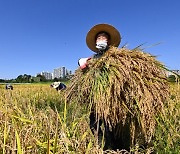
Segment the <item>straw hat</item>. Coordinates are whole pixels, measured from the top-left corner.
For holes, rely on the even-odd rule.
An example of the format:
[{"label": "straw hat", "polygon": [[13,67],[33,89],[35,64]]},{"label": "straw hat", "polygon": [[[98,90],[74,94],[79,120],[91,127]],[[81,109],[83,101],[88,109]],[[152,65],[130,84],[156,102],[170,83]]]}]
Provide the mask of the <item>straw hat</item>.
[{"label": "straw hat", "polygon": [[119,31],[111,25],[107,24],[98,24],[96,25],[90,29],[90,30],[87,34],[86,39],[86,43],[87,45],[92,51],[97,52],[98,52],[98,49],[96,47],[96,35],[100,32],[105,32],[109,34],[110,38],[110,45],[113,46],[118,47],[120,43],[121,39],[121,37]]},{"label": "straw hat", "polygon": [[52,85],[53,88],[57,88],[60,84],[62,82],[54,82]]}]

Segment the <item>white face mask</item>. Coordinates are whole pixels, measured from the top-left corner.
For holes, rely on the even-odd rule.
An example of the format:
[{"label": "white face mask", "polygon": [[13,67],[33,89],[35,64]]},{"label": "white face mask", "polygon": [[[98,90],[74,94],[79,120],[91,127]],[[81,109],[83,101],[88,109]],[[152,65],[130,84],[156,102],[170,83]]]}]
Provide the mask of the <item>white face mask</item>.
[{"label": "white face mask", "polygon": [[96,43],[96,48],[100,50],[101,51],[106,49],[107,47],[107,40],[101,40]]}]

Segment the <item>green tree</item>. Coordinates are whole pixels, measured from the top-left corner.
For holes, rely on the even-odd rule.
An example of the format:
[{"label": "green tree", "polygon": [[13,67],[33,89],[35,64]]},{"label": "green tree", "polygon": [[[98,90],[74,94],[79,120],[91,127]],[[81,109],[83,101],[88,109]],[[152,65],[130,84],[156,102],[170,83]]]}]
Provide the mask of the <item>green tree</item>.
[{"label": "green tree", "polygon": [[40,77],[40,81],[45,82],[47,81],[44,75],[41,75],[39,74],[35,77]]},{"label": "green tree", "polygon": [[16,78],[16,82],[21,83],[29,83],[31,78],[31,75],[23,74],[25,75],[20,75]]},{"label": "green tree", "polygon": [[21,83],[22,83],[23,79],[23,75],[19,75],[16,79],[16,82]]},{"label": "green tree", "polygon": [[175,75],[171,75],[168,77],[168,81],[172,82],[176,82],[176,78]]}]

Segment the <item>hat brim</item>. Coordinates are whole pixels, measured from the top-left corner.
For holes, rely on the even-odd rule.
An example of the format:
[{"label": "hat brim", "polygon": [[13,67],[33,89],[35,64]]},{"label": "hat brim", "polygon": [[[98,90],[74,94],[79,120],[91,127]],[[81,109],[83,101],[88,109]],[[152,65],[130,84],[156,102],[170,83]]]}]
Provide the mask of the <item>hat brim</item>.
[{"label": "hat brim", "polygon": [[98,49],[96,47],[96,35],[100,32],[105,32],[109,34],[110,36],[110,44],[108,45],[118,47],[120,43],[121,39],[121,36],[118,30],[112,26],[108,24],[99,24],[97,25],[96,25],[90,29],[90,30],[87,34],[86,39],[86,43],[89,49],[90,49],[95,52],[98,52]]},{"label": "hat brim", "polygon": [[59,87],[60,83],[61,82],[55,82],[51,85],[53,85],[53,88],[55,88]]}]

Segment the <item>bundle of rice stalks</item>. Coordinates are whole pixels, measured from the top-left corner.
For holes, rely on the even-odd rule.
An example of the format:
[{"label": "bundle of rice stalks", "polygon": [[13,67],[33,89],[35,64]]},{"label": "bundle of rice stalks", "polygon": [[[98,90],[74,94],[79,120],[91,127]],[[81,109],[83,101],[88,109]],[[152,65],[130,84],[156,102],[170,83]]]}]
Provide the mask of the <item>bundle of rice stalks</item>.
[{"label": "bundle of rice stalks", "polygon": [[[129,50],[125,48],[118,49],[120,48],[111,47],[101,58],[97,59],[91,59],[88,64],[88,69],[81,71],[83,70],[78,69],[75,74],[66,92],[68,102],[75,101],[78,103],[85,103],[93,108],[96,114],[96,118],[104,119],[105,122],[111,130],[115,130],[115,137],[125,134],[123,128],[126,129],[128,128],[130,133],[130,145],[133,145],[138,142],[139,138],[143,138],[144,142],[150,142],[152,137],[154,133],[156,123],[155,118],[158,113],[159,112],[163,113],[163,104],[168,96],[168,85],[166,81],[165,72],[163,69],[163,65],[155,59],[155,57],[147,53],[142,52],[140,49]],[[129,127],[122,127],[127,126]]]}]

